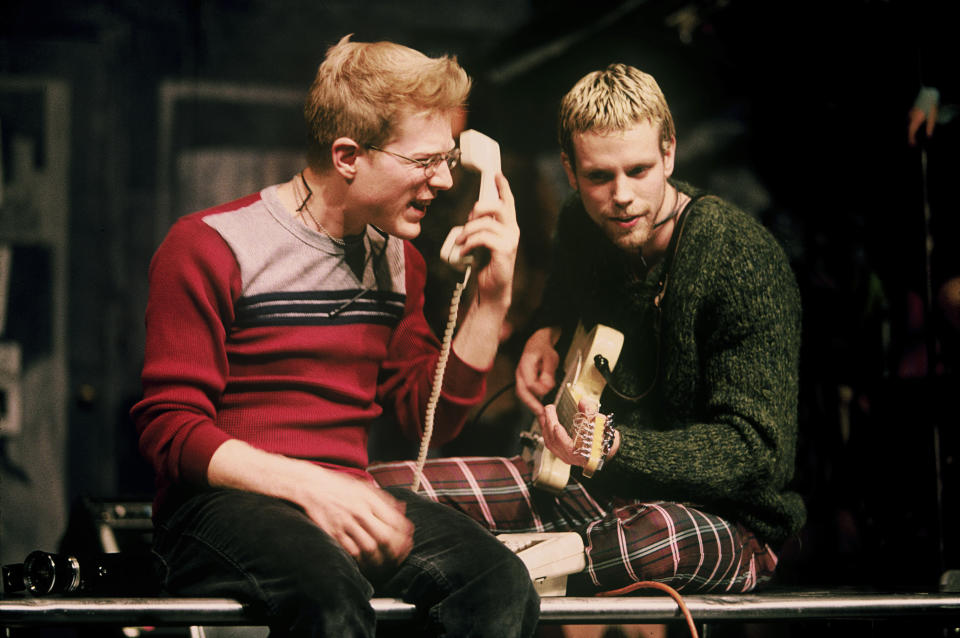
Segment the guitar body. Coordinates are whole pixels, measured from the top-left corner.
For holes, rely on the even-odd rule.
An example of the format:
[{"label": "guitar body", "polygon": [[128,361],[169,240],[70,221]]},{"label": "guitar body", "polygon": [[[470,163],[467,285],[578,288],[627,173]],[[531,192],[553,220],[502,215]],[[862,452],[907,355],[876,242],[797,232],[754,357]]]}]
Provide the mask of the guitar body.
[{"label": "guitar body", "polygon": [[[583,441],[584,456],[587,460],[583,475],[590,477],[602,458],[601,442],[605,419],[601,416],[592,417],[587,426],[592,432],[576,431],[574,423],[580,401],[586,399],[597,405],[606,383],[594,364],[595,355],[601,355],[607,359],[611,370],[616,365],[624,340],[622,333],[599,323],[587,333],[579,324],[563,364],[564,379],[558,391],[555,403],[559,420],[578,445]],[[558,458],[544,446],[538,420],[534,419],[530,429],[531,439],[538,441],[532,453],[525,450],[525,456],[533,465],[533,483],[536,487],[555,493],[562,491],[569,481],[570,466]]]}]

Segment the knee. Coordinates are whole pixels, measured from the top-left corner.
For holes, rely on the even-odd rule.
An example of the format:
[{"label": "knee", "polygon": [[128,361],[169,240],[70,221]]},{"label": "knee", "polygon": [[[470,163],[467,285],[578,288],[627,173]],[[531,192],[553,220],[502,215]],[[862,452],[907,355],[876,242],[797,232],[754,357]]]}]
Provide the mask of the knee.
[{"label": "knee", "polygon": [[270,625],[282,635],[319,636],[371,637],[375,635],[375,613],[370,604],[365,589],[348,581],[332,584],[321,589],[313,588],[295,590],[277,602],[272,612]]},{"label": "knee", "polygon": [[510,561],[509,585],[507,595],[510,601],[514,601],[513,621],[519,630],[518,635],[523,636],[532,636],[539,620],[540,604],[540,599],[535,589],[526,566],[519,560]]},{"label": "knee", "polygon": [[525,564],[511,551],[508,556],[504,559],[496,571],[501,577],[503,581],[503,585],[506,590],[506,595],[519,600],[532,597],[536,595],[529,572]]},{"label": "knee", "polygon": [[264,566],[258,575],[258,584],[264,592],[275,621],[271,626],[282,627],[293,636],[373,636],[375,632],[375,614],[369,602],[374,588],[360,572],[351,558],[325,538],[317,538],[312,542],[299,545],[300,552],[272,552],[272,567]]},{"label": "knee", "polygon": [[531,636],[534,632],[539,618],[540,600],[525,564],[512,552],[507,551],[499,561],[491,561],[490,568],[478,580],[483,581],[480,587],[472,588],[473,603],[480,612],[478,619],[480,626],[476,628],[479,636]]},{"label": "knee", "polygon": [[426,602],[432,629],[438,634],[455,636],[466,635],[482,638],[520,638],[534,635],[539,616],[539,599],[526,568],[518,557],[495,540],[491,539],[496,546],[485,544],[482,539],[474,539],[473,552],[448,552],[422,570],[405,594],[420,605]]}]

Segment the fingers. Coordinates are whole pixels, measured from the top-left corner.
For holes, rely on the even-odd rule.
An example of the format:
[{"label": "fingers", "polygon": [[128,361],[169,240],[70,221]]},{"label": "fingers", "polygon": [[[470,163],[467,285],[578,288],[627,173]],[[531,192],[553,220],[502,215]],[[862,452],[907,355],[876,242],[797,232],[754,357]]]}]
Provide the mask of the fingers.
[{"label": "fingers", "polygon": [[413,539],[413,524],[402,515],[396,520],[386,521],[379,517],[379,513],[373,511],[371,516],[356,519],[357,527],[349,530],[350,540],[359,548],[358,562],[365,567],[379,567],[401,563],[412,549]]},{"label": "fingers", "polygon": [[513,194],[508,181],[502,173],[498,173],[495,177],[496,182],[501,201],[506,205],[506,210],[514,214],[515,218],[515,207]]},{"label": "fingers", "polygon": [[481,261],[476,279],[478,299],[499,306],[509,305],[512,295],[512,287],[520,233],[517,223],[512,194],[505,179],[498,174],[497,183],[501,197],[495,202],[478,201],[457,240],[461,254],[472,253],[490,257]]},{"label": "fingers", "polygon": [[586,414],[596,414],[599,408],[599,402],[595,399],[588,397],[583,397],[578,403],[578,410]]},{"label": "fingers", "polygon": [[482,245],[492,251],[500,251],[511,256],[515,255],[519,241],[519,228],[516,221],[516,214],[512,192],[506,179],[501,174],[497,174],[497,183],[500,194],[499,202],[477,201],[457,241],[466,252]]},{"label": "fingers", "polygon": [[365,569],[385,567],[398,564],[404,560],[412,548],[412,527],[408,533],[389,527],[373,517],[365,519],[360,518],[349,520],[334,536],[335,540]]},{"label": "fingers", "polygon": [[515,375],[516,386],[515,391],[517,396],[535,415],[539,415],[543,409],[541,401],[543,396],[552,389],[555,384],[552,367],[548,373],[543,364],[543,361],[540,356],[532,353],[523,355],[518,363]]},{"label": "fingers", "polygon": [[545,407],[540,417],[541,429],[545,446],[556,456],[565,463],[572,465],[583,465],[582,460],[573,453],[574,442],[558,419],[555,406],[551,404]]},{"label": "fingers", "polygon": [[525,369],[524,361],[522,359],[515,372],[515,392],[517,397],[534,415],[538,416],[542,413],[543,409],[540,399],[544,393],[535,394],[532,390],[534,384],[528,381],[528,373]]},{"label": "fingers", "polygon": [[374,567],[399,563],[408,555],[413,543],[413,525],[404,514],[404,506],[384,491],[358,479],[335,472],[325,471],[322,475],[324,479],[313,484],[308,497],[302,504],[307,515],[325,532],[341,545],[361,566]]},{"label": "fingers", "polygon": [[371,509],[372,513],[385,524],[393,528],[401,529],[412,528],[412,525],[405,515],[405,504],[392,497],[390,494],[377,487],[368,486],[364,484],[366,488],[376,497],[376,506]]},{"label": "fingers", "polygon": [[920,128],[926,118],[926,114],[919,108],[912,108],[909,113],[908,126],[908,136],[909,144],[912,146],[916,145],[916,135]]},{"label": "fingers", "polygon": [[412,547],[414,526],[404,514],[405,506],[385,492],[376,488],[369,488],[375,497],[374,504],[369,511],[369,515],[360,516],[356,519],[363,533],[358,532],[354,540],[360,547],[364,563],[378,566],[389,563],[399,563],[406,557]]},{"label": "fingers", "polygon": [[541,398],[555,386],[555,374],[559,361],[559,356],[553,346],[550,328],[543,328],[534,333],[526,343],[515,372],[516,387],[515,392],[517,396],[535,415],[539,416],[543,410]]},{"label": "fingers", "polygon": [[469,252],[479,247],[484,247],[491,251],[511,256],[515,256],[519,242],[519,230],[516,226],[501,222],[492,214],[470,220],[464,225],[464,229],[457,241],[462,251]]},{"label": "fingers", "polygon": [[495,179],[499,194],[499,199],[490,201],[486,200],[478,200],[474,206],[468,218],[468,223],[486,218],[492,218],[499,223],[516,226],[516,214],[514,198],[507,179],[501,173],[497,173]]},{"label": "fingers", "polygon": [[922,126],[927,137],[932,137],[935,129],[938,111],[937,107],[935,106],[928,112],[916,107],[911,108],[908,117],[908,141],[911,146],[915,146],[917,142],[917,134]]}]

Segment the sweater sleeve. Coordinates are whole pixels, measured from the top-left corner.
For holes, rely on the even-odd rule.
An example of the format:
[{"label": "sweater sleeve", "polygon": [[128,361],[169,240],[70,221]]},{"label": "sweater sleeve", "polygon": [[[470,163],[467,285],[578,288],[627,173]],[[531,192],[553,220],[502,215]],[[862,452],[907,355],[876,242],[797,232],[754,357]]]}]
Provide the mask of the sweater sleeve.
[{"label": "sweater sleeve", "polygon": [[240,274],[233,254],[217,233],[202,222],[199,216],[190,216],[176,222],[152,259],[149,271],[149,294],[146,313],[145,359],[142,375],[144,398],[132,408],[131,414],[138,430],[141,453],[149,460],[163,483],[183,482],[201,484],[206,481],[206,468],[213,453],[228,437],[214,422],[221,395],[225,387],[228,368],[225,344],[227,331],[233,319],[233,300],[239,296]]},{"label": "sweater sleeve", "polygon": [[[422,436],[426,410],[439,357],[441,344],[431,330],[423,312],[426,265],[422,256],[409,242],[405,242],[406,280],[407,296],[404,314],[389,343],[388,354],[381,371],[378,395],[388,415],[392,416],[407,437],[417,439]],[[479,370],[462,361],[451,349],[447,363],[435,416],[431,446],[438,446],[456,437],[461,430],[470,409],[483,399],[486,388],[485,382],[487,370]]]}]

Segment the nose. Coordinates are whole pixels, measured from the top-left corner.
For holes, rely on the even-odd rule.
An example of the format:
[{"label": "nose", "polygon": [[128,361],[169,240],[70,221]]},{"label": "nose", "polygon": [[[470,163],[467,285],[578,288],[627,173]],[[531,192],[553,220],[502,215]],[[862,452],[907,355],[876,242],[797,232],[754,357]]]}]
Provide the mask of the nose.
[{"label": "nose", "polygon": [[446,162],[440,162],[435,171],[428,179],[428,183],[431,188],[437,190],[449,190],[453,185],[453,180],[451,170]]},{"label": "nose", "polygon": [[629,180],[626,175],[619,175],[614,181],[612,185],[613,190],[612,197],[614,204],[620,208],[627,208],[633,200],[633,194],[629,184]]}]

